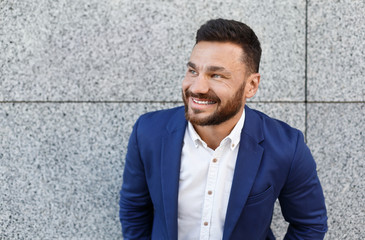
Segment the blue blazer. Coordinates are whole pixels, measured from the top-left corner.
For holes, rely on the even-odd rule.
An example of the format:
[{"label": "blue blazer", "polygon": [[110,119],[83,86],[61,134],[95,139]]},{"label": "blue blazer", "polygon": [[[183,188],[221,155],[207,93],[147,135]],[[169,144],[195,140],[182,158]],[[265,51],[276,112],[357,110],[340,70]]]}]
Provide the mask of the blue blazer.
[{"label": "blue blazer", "polygon": [[[250,239],[275,239],[270,229],[270,225],[275,201],[279,199],[284,218],[289,224],[285,239],[322,239],[327,229],[327,219],[323,193],[316,171],[316,165],[308,148],[305,143],[301,132],[280,121],[270,118],[262,113],[251,109],[245,106],[245,122],[242,130],[240,144],[225,221],[223,235],[223,240]],[[177,239],[177,212],[179,181],[180,161],[184,135],[187,122],[184,116],[184,107],[144,114],[138,119],[130,137],[124,169],[123,183],[120,198],[120,217],[124,239],[140,239],[173,240]]]}]

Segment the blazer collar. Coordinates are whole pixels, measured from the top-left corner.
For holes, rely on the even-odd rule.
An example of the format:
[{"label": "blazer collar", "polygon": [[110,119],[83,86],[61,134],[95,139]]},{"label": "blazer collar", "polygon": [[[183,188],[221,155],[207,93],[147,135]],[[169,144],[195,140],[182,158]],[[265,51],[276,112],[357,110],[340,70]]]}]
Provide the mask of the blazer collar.
[{"label": "blazer collar", "polygon": [[262,120],[258,114],[257,111],[253,110],[246,105],[245,108],[246,116],[244,126],[242,131],[247,135],[255,142],[259,143],[264,140],[264,137],[262,125]]},{"label": "blazer collar", "polygon": [[179,180],[180,170],[181,154],[183,143],[184,135],[187,123],[184,114],[184,107],[179,107],[166,126],[167,133],[162,140],[161,169],[161,179],[163,203],[166,222],[166,227],[168,234],[168,239],[177,239],[177,226],[178,198]]},{"label": "blazer collar", "polygon": [[241,135],[240,147],[237,158],[230,195],[223,232],[223,240],[229,239],[236,225],[245,205],[255,179],[261,160],[264,149],[258,144],[264,140],[262,129],[262,120],[256,112],[245,106],[246,112],[246,117],[243,129]]},{"label": "blazer collar", "polygon": [[177,107],[175,112],[173,114],[166,126],[167,131],[168,133],[172,133],[175,131],[182,131],[184,132],[186,128],[187,122],[185,118],[185,111],[183,106],[179,107]]}]

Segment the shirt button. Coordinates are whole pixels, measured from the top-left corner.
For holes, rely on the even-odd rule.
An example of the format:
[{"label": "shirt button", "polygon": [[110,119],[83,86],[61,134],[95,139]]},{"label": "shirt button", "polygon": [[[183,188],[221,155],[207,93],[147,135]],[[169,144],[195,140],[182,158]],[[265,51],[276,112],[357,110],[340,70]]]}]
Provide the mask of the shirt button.
[{"label": "shirt button", "polygon": [[212,191],[210,189],[208,192],[208,195],[212,195]]},{"label": "shirt button", "polygon": [[204,226],[208,226],[208,222],[204,222]]},{"label": "shirt button", "polygon": [[232,144],[232,148],[234,148],[235,144]]},{"label": "shirt button", "polygon": [[215,158],[211,161],[213,161],[213,163],[215,163],[219,160]]}]

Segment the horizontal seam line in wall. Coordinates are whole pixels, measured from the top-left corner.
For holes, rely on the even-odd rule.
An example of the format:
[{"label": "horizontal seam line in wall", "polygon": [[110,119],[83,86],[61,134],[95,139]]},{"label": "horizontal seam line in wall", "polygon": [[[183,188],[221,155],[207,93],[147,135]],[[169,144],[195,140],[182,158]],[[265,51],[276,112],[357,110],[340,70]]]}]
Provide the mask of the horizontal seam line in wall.
[{"label": "horizontal seam line in wall", "polygon": [[301,104],[310,103],[331,103],[329,104],[333,103],[337,104],[338,103],[346,103],[344,104],[351,103],[365,103],[365,101],[247,101],[247,103],[303,103]]},{"label": "horizontal seam line in wall", "polygon": [[0,105],[2,103],[40,103],[40,104],[47,103],[60,103],[58,104],[67,103],[182,103],[182,101],[73,101],[69,100],[71,101],[0,101]]},{"label": "horizontal seam line in wall", "polygon": [[[15,104],[24,103],[37,103],[41,104],[46,103],[60,103],[58,104],[67,103],[179,103],[183,104],[183,102],[181,101],[0,101],[0,104],[2,104],[17,103]],[[335,103],[333,104],[342,103],[346,104],[351,103],[365,103],[365,101],[307,101],[307,103],[326,103],[330,104]],[[298,103],[305,103],[305,101],[249,101],[246,103]]]}]

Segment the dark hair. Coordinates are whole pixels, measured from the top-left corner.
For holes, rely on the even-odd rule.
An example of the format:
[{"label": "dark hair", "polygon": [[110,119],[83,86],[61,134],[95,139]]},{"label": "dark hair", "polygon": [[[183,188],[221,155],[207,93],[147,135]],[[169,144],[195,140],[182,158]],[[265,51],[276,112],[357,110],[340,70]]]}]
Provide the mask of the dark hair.
[{"label": "dark hair", "polygon": [[248,67],[251,72],[259,72],[259,67],[261,55],[261,50],[260,43],[257,37],[254,32],[250,27],[243,23],[234,20],[218,19],[214,19],[208,21],[198,29],[196,36],[196,44],[201,41],[206,41],[229,42],[234,43],[241,46],[244,54],[242,60]]}]

